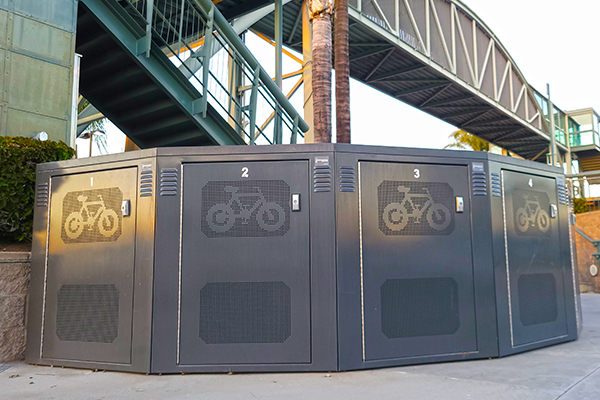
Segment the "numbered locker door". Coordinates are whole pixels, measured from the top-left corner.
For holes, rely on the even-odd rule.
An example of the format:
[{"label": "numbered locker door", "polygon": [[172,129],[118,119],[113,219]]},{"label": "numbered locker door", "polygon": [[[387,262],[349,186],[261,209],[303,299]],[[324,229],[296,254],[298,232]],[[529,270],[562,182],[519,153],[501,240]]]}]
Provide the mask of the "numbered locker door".
[{"label": "numbered locker door", "polygon": [[563,275],[560,250],[559,228],[557,212],[556,184],[555,179],[508,171],[503,171],[502,175],[505,195],[504,201],[505,215],[505,234],[508,258],[508,278],[510,295],[511,337],[512,347],[561,336],[567,334]]},{"label": "numbered locker door", "polygon": [[[440,166],[419,164],[382,163],[362,162],[360,166],[360,180],[362,233],[363,277],[364,353],[365,360],[378,360],[476,351],[475,304],[473,289],[473,276],[468,179],[467,166]],[[457,198],[462,200],[462,210],[456,208]]]},{"label": "numbered locker door", "polygon": [[[54,177],[51,181],[50,223],[47,265],[42,356],[46,358],[121,363],[130,363],[133,292],[136,194],[137,168]],[[123,200],[129,200],[131,205],[131,216],[122,216],[121,207]]]},{"label": "numbered locker door", "polygon": [[[288,363],[310,363],[310,307],[308,163],[303,161],[269,162],[185,164],[183,171],[181,302],[181,318],[179,363],[183,365]],[[298,210],[292,210],[291,199],[294,194],[299,194]]]}]

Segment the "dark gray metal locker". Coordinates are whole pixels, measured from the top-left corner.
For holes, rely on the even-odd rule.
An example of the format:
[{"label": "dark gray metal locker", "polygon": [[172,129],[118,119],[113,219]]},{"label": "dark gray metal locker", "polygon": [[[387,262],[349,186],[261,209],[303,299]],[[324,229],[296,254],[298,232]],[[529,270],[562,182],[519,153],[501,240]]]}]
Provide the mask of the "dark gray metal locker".
[{"label": "dark gray metal locker", "polygon": [[563,263],[561,259],[561,250],[555,179],[535,175],[504,170],[502,174],[504,193],[504,225],[506,253],[508,257],[506,274],[508,275],[509,309],[512,348],[567,335],[567,324],[565,312],[565,296]]},{"label": "dark gray metal locker", "polygon": [[[118,170],[52,177],[50,186],[51,192],[48,251],[43,324],[43,341],[42,356],[46,358],[121,363],[131,363],[131,348],[135,237],[136,233],[136,213],[137,167]],[[131,205],[131,216],[122,216],[121,207],[123,200],[129,200]]]},{"label": "dark gray metal locker", "polygon": [[[183,164],[183,183],[181,271],[180,336],[179,361],[180,365],[291,363],[306,363],[311,362],[309,232],[309,216],[308,161],[286,161],[284,162],[201,163]],[[293,212],[291,203],[292,195],[299,195],[300,209]]]},{"label": "dark gray metal locker", "polygon": [[[473,289],[473,271],[468,171],[467,166],[360,162],[360,207],[361,219],[363,335],[363,356],[365,360],[376,360],[477,351],[477,336],[475,324],[475,301]],[[457,213],[456,201],[462,199],[463,209]]]}]

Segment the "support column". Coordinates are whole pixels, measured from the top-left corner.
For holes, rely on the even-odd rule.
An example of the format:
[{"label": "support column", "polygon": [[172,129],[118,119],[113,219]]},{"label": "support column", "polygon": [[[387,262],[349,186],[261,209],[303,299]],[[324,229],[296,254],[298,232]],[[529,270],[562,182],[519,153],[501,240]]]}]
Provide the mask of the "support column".
[{"label": "support column", "polygon": [[572,158],[570,141],[570,137],[568,115],[565,115],[565,120],[566,142],[567,150],[566,154],[567,174],[572,174]]},{"label": "support column", "polygon": [[[282,46],[283,40],[283,9],[282,0],[275,0],[274,30],[275,34],[275,82],[279,89],[282,90],[282,61],[283,50]],[[282,144],[282,126],[281,107],[276,106],[275,114],[274,137],[274,144]]]},{"label": "support column", "polygon": [[305,134],[304,139],[305,143],[314,143],[313,120],[313,101],[312,78],[312,31],[308,9],[308,5],[305,0],[302,5],[302,37],[303,59],[303,77],[304,99],[304,118],[303,118],[310,128]]},{"label": "support column", "polygon": [[228,77],[229,83],[228,88],[230,97],[228,110],[229,114],[228,122],[245,141],[246,139],[244,132],[241,126],[235,121],[241,121],[242,115],[241,109],[237,104],[243,104],[243,99],[244,91],[239,92],[238,88],[243,85],[243,74],[240,65],[235,61],[235,55],[228,58]]},{"label": "support column", "polygon": [[550,129],[550,153],[551,165],[555,166],[557,157],[556,156],[556,150],[557,152],[556,143],[556,138],[554,114],[554,108],[553,104],[551,100],[550,91],[550,87],[547,83],[547,92],[549,109]]}]

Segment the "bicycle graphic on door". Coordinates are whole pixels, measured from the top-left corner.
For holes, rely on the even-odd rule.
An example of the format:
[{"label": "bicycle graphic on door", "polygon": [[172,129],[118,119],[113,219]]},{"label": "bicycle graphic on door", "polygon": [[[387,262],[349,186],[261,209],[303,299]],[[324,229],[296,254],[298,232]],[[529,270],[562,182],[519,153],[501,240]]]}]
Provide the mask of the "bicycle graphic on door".
[{"label": "bicycle graphic on door", "polygon": [[268,202],[259,187],[253,187],[249,190],[241,191],[239,187],[229,186],[225,186],[223,190],[231,196],[226,203],[218,203],[209,208],[206,218],[208,225],[213,232],[222,233],[229,231],[239,219],[242,225],[247,225],[254,220],[262,230],[269,232],[274,232],[280,229],[284,224],[286,220],[285,212],[282,206],[275,202]]},{"label": "bicycle graphic on door", "polygon": [[88,200],[89,196],[81,195],[77,196],[77,200],[81,205],[78,210],[70,213],[67,217],[64,223],[64,230],[68,238],[72,240],[78,239],[84,231],[94,231],[95,229],[105,238],[109,238],[113,236],[119,227],[119,218],[117,213],[112,209],[107,207],[104,199],[102,195],[98,194],[95,200]]},{"label": "bicycle graphic on door", "polygon": [[444,204],[436,203],[427,187],[422,187],[422,193],[411,193],[411,188],[407,186],[399,185],[396,190],[403,195],[402,201],[389,203],[383,210],[383,220],[389,230],[397,232],[404,230],[411,220],[415,225],[421,225],[425,220],[429,227],[439,232],[443,231],[448,228],[451,222],[451,215],[450,211]]},{"label": "bicycle graphic on door", "polygon": [[523,233],[527,232],[529,228],[537,226],[540,232],[544,233],[548,232],[550,225],[550,218],[547,211],[542,209],[538,196],[525,194],[522,195],[525,201],[524,206],[518,208],[516,212],[516,225],[518,230]]}]

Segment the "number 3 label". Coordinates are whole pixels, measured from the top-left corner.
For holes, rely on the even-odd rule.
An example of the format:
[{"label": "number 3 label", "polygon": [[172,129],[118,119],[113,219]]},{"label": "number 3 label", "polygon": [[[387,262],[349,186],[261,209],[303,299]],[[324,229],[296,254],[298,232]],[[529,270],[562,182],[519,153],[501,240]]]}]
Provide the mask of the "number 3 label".
[{"label": "number 3 label", "polygon": [[416,168],[414,170],[414,178],[418,178],[416,179],[420,178],[420,170]]},{"label": "number 3 label", "polygon": [[248,171],[249,171],[248,167],[242,167],[242,172],[241,177],[246,178],[248,178]]}]

